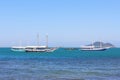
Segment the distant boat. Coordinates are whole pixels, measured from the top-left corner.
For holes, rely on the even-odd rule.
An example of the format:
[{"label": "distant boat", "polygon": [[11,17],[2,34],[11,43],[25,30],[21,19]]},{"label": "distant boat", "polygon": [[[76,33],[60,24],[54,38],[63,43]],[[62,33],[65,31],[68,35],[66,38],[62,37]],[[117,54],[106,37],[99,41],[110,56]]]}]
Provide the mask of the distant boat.
[{"label": "distant boat", "polygon": [[19,46],[12,46],[11,49],[13,51],[18,51],[22,52],[25,51],[25,46],[21,46],[21,40],[19,43]]},{"label": "distant boat", "polygon": [[78,50],[78,48],[65,48],[65,50],[70,50],[70,51],[74,50]]},{"label": "distant boat", "polygon": [[39,46],[39,39],[39,35],[37,35],[38,43],[37,41],[38,45],[38,46],[27,46],[26,45],[25,52],[52,52],[56,50],[58,48],[49,48],[48,45],[48,35],[46,35],[46,46]]},{"label": "distant boat", "polygon": [[10,49],[13,51],[18,51],[22,52],[25,51],[25,47],[21,46],[14,46]]},{"label": "distant boat", "polygon": [[26,52],[52,52],[56,50],[58,48],[49,48],[46,46],[27,46],[25,49]]},{"label": "distant boat", "polygon": [[92,44],[92,46],[82,46],[81,45],[80,50],[85,51],[103,51],[108,49],[109,48],[102,47],[101,42],[99,46],[100,47],[97,47]]},{"label": "distant boat", "polygon": [[26,47],[18,46],[14,46],[10,49],[13,51],[18,51],[31,52],[52,52],[56,50],[58,48],[49,48],[48,45],[48,34],[46,37],[46,46],[39,46],[39,33],[37,36],[37,46],[24,46]]}]

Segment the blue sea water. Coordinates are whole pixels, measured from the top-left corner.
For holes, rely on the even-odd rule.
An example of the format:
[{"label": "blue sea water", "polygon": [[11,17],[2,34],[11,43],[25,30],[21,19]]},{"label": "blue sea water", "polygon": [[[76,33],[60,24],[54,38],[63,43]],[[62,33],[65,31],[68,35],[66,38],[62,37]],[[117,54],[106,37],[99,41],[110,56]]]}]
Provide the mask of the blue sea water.
[{"label": "blue sea water", "polygon": [[120,49],[118,48],[111,49],[104,51],[89,51],[71,50],[66,50],[62,48],[59,49],[54,52],[50,53],[34,53],[18,52],[14,52],[9,49],[11,48],[0,48],[0,80],[120,80]]}]

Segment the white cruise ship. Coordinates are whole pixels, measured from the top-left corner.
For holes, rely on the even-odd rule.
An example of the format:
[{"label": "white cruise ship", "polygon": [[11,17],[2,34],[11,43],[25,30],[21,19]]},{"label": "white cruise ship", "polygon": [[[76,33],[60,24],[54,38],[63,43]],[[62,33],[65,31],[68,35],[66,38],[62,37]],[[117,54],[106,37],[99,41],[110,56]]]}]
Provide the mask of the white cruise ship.
[{"label": "white cruise ship", "polygon": [[109,49],[105,47],[102,47],[102,46],[101,42],[98,47],[94,46],[93,44],[90,46],[82,46],[81,45],[80,50],[85,51],[103,51]]},{"label": "white cruise ship", "polygon": [[107,48],[98,47],[92,46],[83,46],[79,48],[81,49],[79,50],[86,51],[103,51],[107,49]]}]

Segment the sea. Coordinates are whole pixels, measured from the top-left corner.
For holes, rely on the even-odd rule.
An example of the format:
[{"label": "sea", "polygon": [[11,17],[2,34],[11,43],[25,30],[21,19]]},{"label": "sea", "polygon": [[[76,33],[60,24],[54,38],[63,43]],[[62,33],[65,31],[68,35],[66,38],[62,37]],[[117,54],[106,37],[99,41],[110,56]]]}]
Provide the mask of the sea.
[{"label": "sea", "polygon": [[120,80],[120,48],[112,48],[105,51],[80,51],[79,49],[73,50],[67,50],[63,48],[60,48],[53,52],[48,53],[30,52],[15,52],[10,50],[12,49],[8,48],[0,48],[0,80]]}]

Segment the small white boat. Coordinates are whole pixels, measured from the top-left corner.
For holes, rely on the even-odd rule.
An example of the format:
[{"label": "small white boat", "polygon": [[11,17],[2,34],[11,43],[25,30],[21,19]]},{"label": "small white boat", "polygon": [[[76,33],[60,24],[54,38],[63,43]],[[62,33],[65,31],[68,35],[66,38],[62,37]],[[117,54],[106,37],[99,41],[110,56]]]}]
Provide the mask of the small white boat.
[{"label": "small white boat", "polygon": [[22,52],[25,51],[25,46],[22,46],[22,42],[20,40],[19,42],[19,46],[12,46],[11,49],[13,51],[18,51]]},{"label": "small white boat", "polygon": [[25,51],[25,47],[21,46],[14,46],[10,49],[13,51],[21,51],[19,52],[23,51],[21,52]]}]

